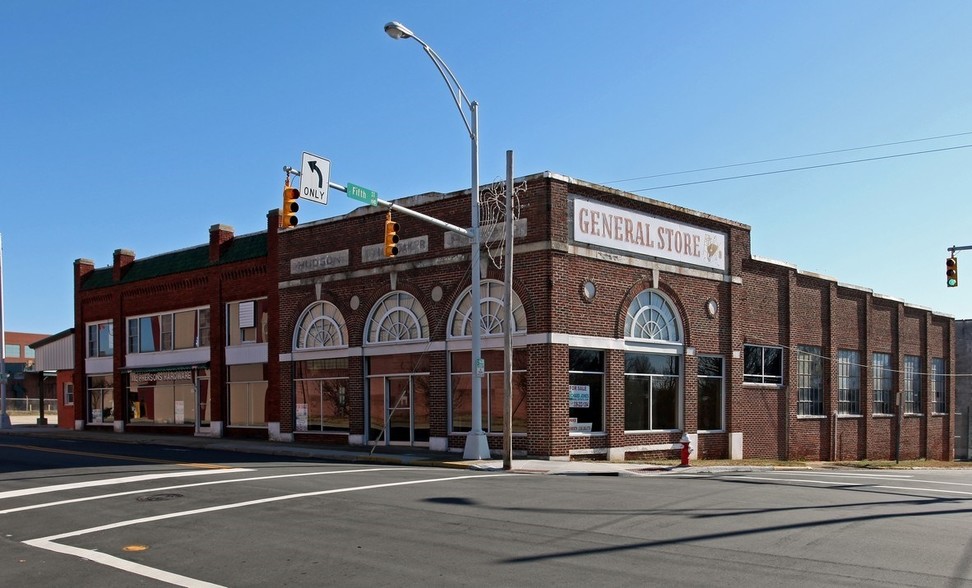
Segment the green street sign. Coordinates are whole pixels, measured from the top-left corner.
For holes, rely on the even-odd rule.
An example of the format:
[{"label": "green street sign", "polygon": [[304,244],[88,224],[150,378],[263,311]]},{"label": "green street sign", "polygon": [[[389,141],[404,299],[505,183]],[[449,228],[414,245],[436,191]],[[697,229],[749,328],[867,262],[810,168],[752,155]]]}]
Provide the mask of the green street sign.
[{"label": "green street sign", "polygon": [[377,199],[378,195],[376,191],[371,190],[348,182],[346,186],[347,195],[351,198],[372,206],[377,206]]}]

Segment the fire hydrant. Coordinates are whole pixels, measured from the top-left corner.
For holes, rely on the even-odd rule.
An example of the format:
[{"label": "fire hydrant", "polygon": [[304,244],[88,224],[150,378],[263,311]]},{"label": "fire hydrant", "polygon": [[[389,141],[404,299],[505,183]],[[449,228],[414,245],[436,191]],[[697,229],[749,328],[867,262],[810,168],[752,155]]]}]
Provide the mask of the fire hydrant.
[{"label": "fire hydrant", "polygon": [[689,466],[690,444],[690,439],[687,433],[683,433],[683,435],[680,442],[682,446],[681,451],[681,466]]}]

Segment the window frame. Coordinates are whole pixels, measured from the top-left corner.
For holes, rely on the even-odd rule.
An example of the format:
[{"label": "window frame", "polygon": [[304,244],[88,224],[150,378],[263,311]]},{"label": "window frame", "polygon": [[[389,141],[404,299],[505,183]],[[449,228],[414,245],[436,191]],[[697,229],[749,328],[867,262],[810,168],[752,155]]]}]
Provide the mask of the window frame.
[{"label": "window frame", "polygon": [[[625,404],[624,425],[624,433],[641,433],[676,432],[684,429],[684,361],[680,354],[662,354],[639,350],[630,350],[625,352],[624,377],[624,400]],[[674,417],[674,427],[663,427],[657,424],[664,415],[656,415],[656,407],[659,403],[656,393],[656,379],[661,383],[657,390],[660,394],[665,392],[664,382],[667,378],[675,380]],[[629,414],[629,406],[637,400],[638,384],[647,380],[650,386],[647,398],[642,396],[641,400],[648,408],[648,418],[647,427],[629,428],[632,419]],[[663,370],[653,371],[653,357],[660,361],[668,360],[670,368],[674,360],[674,369],[667,372]],[[645,357],[640,361],[647,361],[646,370],[631,371],[632,363],[638,361],[638,357]]]},{"label": "window frame", "polygon": [[861,416],[861,384],[860,355],[858,351],[847,349],[838,349],[838,407],[837,411],[839,416]]},{"label": "window frame", "polygon": [[[710,433],[725,432],[726,428],[726,391],[725,380],[726,366],[725,357],[721,355],[699,354],[698,359],[713,359],[719,361],[719,375],[703,374],[701,370],[703,366],[700,360],[697,369],[698,404],[697,415],[697,432],[702,433]],[[719,417],[720,427],[715,429],[709,428],[703,428],[701,423],[702,415],[702,381],[718,380],[719,386]]]},{"label": "window frame", "polygon": [[826,416],[824,401],[825,395],[823,373],[823,360],[820,347],[808,345],[797,345],[797,416],[813,418]]},{"label": "window frame", "polygon": [[[784,347],[776,345],[767,345],[761,344],[747,343],[743,345],[743,384],[780,387],[784,386],[785,382],[785,360]],[[779,374],[774,374],[768,373],[766,367],[767,363],[766,354],[767,350],[773,350],[779,353]],[[749,363],[748,359],[750,350],[760,350],[759,363],[759,373],[749,372]]]},{"label": "window frame", "polygon": [[[142,315],[138,315],[126,317],[126,354],[142,354],[181,351],[209,347],[209,307],[195,307]],[[176,347],[176,341],[181,339],[176,329],[177,322],[176,315],[194,311],[196,315],[194,323],[195,329],[192,339],[194,343],[193,347]],[[145,341],[142,336],[146,324],[158,329],[158,349],[143,349]],[[153,348],[155,342],[151,341]]]},{"label": "window frame", "polygon": [[921,384],[921,357],[913,355],[907,355],[903,356],[904,374],[902,385],[902,410],[904,415],[921,415],[925,413],[922,409]]},{"label": "window frame", "polygon": [[[597,397],[596,403],[600,406],[600,414],[596,415],[599,419],[599,424],[591,420],[591,431],[569,430],[569,434],[578,436],[604,434],[606,432],[605,427],[605,353],[604,349],[582,348],[577,347],[568,349],[568,386],[586,385],[590,386],[592,382],[597,381],[599,389],[596,393],[590,389],[589,407],[570,407],[570,397],[568,397],[568,430],[575,424],[582,424],[576,420],[582,417],[579,413],[589,412],[595,402],[595,393]],[[576,352],[585,352],[597,354],[597,362],[600,367],[600,371],[594,371],[578,369],[585,366],[579,365],[580,358],[575,362]]]},{"label": "window frame", "polygon": [[[871,363],[872,403],[872,415],[881,416],[894,416],[894,405],[892,395],[893,383],[892,354],[884,352],[872,352]],[[884,412],[878,409],[884,407]]]},{"label": "window frame", "polygon": [[945,362],[944,358],[932,358],[932,365],[931,383],[932,389],[931,393],[933,401],[933,414],[948,414],[948,398],[946,380]]},{"label": "window frame", "polygon": [[[114,337],[113,330],[113,321],[108,320],[89,323],[86,326],[86,358],[112,357],[113,353],[113,341]],[[107,350],[101,348],[101,338],[102,330],[106,328],[108,332],[107,340],[108,348]]]},{"label": "window frame", "polygon": [[[267,297],[260,297],[233,301],[225,303],[225,321],[226,325],[225,340],[225,346],[230,347],[269,343],[267,330],[268,326],[269,310]],[[243,320],[244,316],[253,324],[249,326],[244,326]],[[249,305],[249,313],[243,310]]]}]

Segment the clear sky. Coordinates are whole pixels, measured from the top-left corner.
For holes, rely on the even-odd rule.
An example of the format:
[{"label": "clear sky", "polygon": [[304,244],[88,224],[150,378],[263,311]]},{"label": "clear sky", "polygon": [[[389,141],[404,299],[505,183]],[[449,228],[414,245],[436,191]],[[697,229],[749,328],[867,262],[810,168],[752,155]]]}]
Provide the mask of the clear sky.
[{"label": "clear sky", "polygon": [[[392,40],[381,30],[386,22],[398,19],[439,52],[480,107],[482,183],[505,178],[505,151],[515,151],[517,177],[548,170],[750,224],[754,253],[960,318],[972,318],[972,251],[960,253],[960,287],[945,288],[946,247],[972,245],[972,3],[966,0],[622,1],[219,1],[5,0],[0,3],[0,229],[2,244],[5,330],[54,333],[73,326],[73,261],[83,257],[110,266],[114,249],[132,249],[139,258],[206,243],[211,224],[231,224],[239,235],[265,230],[267,211],[279,207],[285,165],[299,167],[302,150],[331,159],[331,182],[351,182],[376,190],[383,199],[464,189],[469,185],[469,138],[443,81],[417,42]],[[358,205],[332,189],[327,207],[303,201],[301,222],[344,214]],[[847,149],[837,153],[657,177],[650,176]]]}]

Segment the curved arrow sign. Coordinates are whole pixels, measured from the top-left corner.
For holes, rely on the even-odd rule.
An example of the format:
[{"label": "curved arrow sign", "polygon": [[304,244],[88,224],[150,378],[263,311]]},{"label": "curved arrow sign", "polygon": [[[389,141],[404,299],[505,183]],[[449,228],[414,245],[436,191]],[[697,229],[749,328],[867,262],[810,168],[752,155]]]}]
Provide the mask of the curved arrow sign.
[{"label": "curved arrow sign", "polygon": [[329,182],[329,176],[330,164],[329,160],[307,152],[302,153],[300,197],[326,205]]}]

